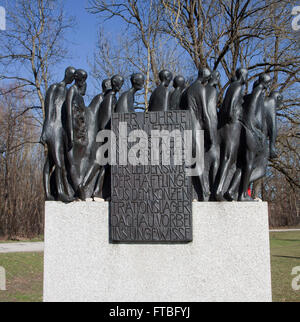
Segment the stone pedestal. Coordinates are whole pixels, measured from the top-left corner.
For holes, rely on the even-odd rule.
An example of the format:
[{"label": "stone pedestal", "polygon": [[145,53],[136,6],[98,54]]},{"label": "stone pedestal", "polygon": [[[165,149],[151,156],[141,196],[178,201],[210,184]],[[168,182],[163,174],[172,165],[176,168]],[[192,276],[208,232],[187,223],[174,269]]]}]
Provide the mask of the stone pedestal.
[{"label": "stone pedestal", "polygon": [[76,202],[68,205],[57,202],[46,202],[45,241],[44,301],[69,301],[142,302],[239,301],[271,301],[271,288],[268,214],[267,203],[250,202],[238,203],[234,202],[214,203],[193,203],[193,242],[188,244],[139,244],[109,244],[108,227],[108,204],[99,202]]}]

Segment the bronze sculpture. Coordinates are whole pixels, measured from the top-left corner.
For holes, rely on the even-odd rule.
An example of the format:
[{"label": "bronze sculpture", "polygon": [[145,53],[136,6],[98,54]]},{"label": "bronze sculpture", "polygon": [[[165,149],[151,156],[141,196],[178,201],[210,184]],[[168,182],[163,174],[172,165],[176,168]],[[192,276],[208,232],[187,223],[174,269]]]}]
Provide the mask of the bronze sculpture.
[{"label": "bronze sculpture", "polygon": [[[234,199],[231,189],[227,190],[227,186],[231,168],[237,166],[238,152],[240,145],[240,141],[242,125],[240,121],[240,118],[243,112],[243,88],[247,80],[248,71],[245,69],[238,69],[236,73],[236,77],[227,90],[220,112],[219,121],[220,119],[220,127],[219,132],[220,136],[221,160],[215,197],[217,201],[225,201],[225,195],[227,191],[227,197]],[[235,176],[239,177],[239,168],[235,174]]]},{"label": "bronze sculpture", "polygon": [[186,87],[185,80],[185,79],[183,76],[179,75],[174,78],[173,83],[174,90],[171,92],[170,97],[170,101],[169,106],[170,110],[179,110],[180,108],[180,102],[182,94]]},{"label": "bronze sculpture", "polygon": [[138,73],[131,75],[131,80],[132,88],[122,94],[117,103],[115,111],[117,113],[130,113],[135,112],[134,105],[134,97],[135,93],[143,88],[144,84],[144,78],[143,74],[139,73]]},{"label": "bronze sculpture", "polygon": [[[269,96],[265,95],[271,81],[270,75],[262,74],[254,84],[252,93],[245,95],[244,88],[247,83],[248,71],[242,68],[238,69],[227,90],[218,112],[220,73],[215,70],[211,72],[208,68],[201,68],[196,81],[186,88],[184,76],[176,76],[173,82],[174,90],[170,92],[169,87],[173,77],[171,71],[163,70],[159,73],[161,83],[152,93],[149,103],[149,112],[166,112],[174,110],[187,110],[191,113],[192,131],[192,148],[194,156],[201,148],[200,131],[204,131],[204,170],[196,164],[196,175],[192,178],[194,189],[194,199],[205,201],[253,201],[248,192],[249,185],[266,175],[268,160],[276,157],[275,143],[277,134],[276,111],[282,104],[282,95],[274,90]],[[45,99],[45,118],[41,139],[42,144],[47,144],[48,152],[44,169],[44,184],[46,200],[56,200],[66,202],[94,197],[110,199],[110,164],[104,165],[97,158],[97,151],[105,142],[96,142],[97,134],[103,130],[110,130],[112,113],[135,113],[134,102],[135,93],[144,87],[144,76],[140,73],[131,74],[132,87],[121,95],[118,101],[116,96],[125,82],[122,76],[116,75],[103,81],[101,94],[97,95],[87,108],[84,101],[87,85],[87,74],[84,70],[67,67],[63,81],[49,87]],[[75,84],[68,89],[67,88],[75,79]]]},{"label": "bronze sculpture", "polygon": [[[254,164],[254,168],[250,178],[250,183],[254,182],[265,176],[268,162],[269,159],[275,159],[277,156],[275,145],[277,134],[277,130],[276,109],[281,108],[283,96],[277,91],[272,91],[270,95],[264,100],[264,108],[263,115],[264,113],[263,124],[263,129],[264,139],[262,142],[263,148],[259,150],[259,153],[257,153]],[[266,141],[269,140],[269,142]]]},{"label": "bronze sculpture", "polygon": [[210,121],[208,123],[210,133],[212,133],[210,143],[205,143],[205,174],[208,178],[209,188],[210,198],[214,201],[215,184],[220,162],[220,149],[218,129],[218,116],[217,109],[218,97],[219,93],[217,87],[220,81],[220,73],[217,71],[213,71],[206,87],[207,111],[208,117]]},{"label": "bronze sculpture", "polygon": [[266,138],[264,132],[264,105],[265,93],[271,81],[270,75],[262,74],[259,78],[258,82],[255,83],[251,94],[245,97],[244,108],[242,120],[243,124],[243,138],[244,148],[241,153],[245,160],[243,163],[242,169],[241,184],[239,196],[239,201],[250,201],[254,200],[248,195],[248,190],[252,173],[254,169],[254,164],[256,155],[262,153],[265,148],[265,142]]},{"label": "bronze sculpture", "polygon": [[[65,76],[62,82],[51,85],[46,94],[45,101],[45,119],[41,139],[42,144],[47,144],[48,152],[44,168],[44,187],[46,196],[46,200],[57,200],[65,202],[70,202],[75,199],[67,195],[70,188],[67,179],[65,160],[66,151],[65,147],[66,143],[66,137],[65,130],[63,126],[64,118],[65,103],[67,94],[67,85],[72,83],[75,78],[76,69],[72,67],[68,67],[65,72]],[[54,167],[55,179],[54,178],[55,186],[51,194],[50,181],[50,173]]]},{"label": "bronze sculpture", "polygon": [[88,142],[88,138],[86,116],[86,109],[83,97],[86,93],[87,83],[86,84],[87,74],[84,70],[80,69],[75,71],[75,83],[68,91],[66,102],[67,112],[66,127],[67,125],[67,144],[68,150],[67,155],[69,166],[69,170],[73,188],[76,194],[78,193],[78,189],[83,177],[86,160],[86,153]]},{"label": "bronze sculpture", "polygon": [[[89,140],[89,144],[87,154],[88,152],[89,161],[87,169],[89,169],[95,161],[97,149],[99,145],[96,141],[97,134],[101,130],[100,125],[100,119],[101,105],[103,101],[105,96],[112,88],[111,83],[111,79],[105,79],[102,83],[102,93],[96,96],[92,101],[89,106],[87,110],[88,126]],[[101,198],[102,194],[103,171],[99,171],[99,174],[95,178],[89,185],[88,191],[86,193],[88,197],[92,197]]]},{"label": "bronze sculpture", "polygon": [[[211,76],[211,72],[207,68],[199,69],[198,79],[186,89],[181,98],[180,107],[184,110],[189,110],[191,114],[192,122],[193,140],[192,145],[193,155],[196,155],[196,150],[201,151],[201,143],[198,131],[204,130],[204,145],[209,145],[213,141],[211,138],[212,133],[207,130],[211,127],[210,124],[210,119],[208,115],[207,99],[206,90],[206,86]],[[203,201],[208,201],[210,196],[208,179],[204,172],[198,165],[196,171],[198,175],[193,178],[193,184],[197,195],[196,198]]]},{"label": "bronze sculpture", "polygon": [[[117,104],[117,100],[116,95],[119,92],[123,85],[124,81],[123,77],[119,75],[116,75],[111,78],[111,84],[112,88],[106,92],[106,93],[100,107],[99,118],[99,131],[104,130],[109,130],[111,126],[111,117],[115,110]],[[104,184],[105,176],[109,179],[110,173],[110,169],[109,164],[105,166],[99,163],[95,154],[94,160],[91,166],[87,170],[79,186],[79,195],[81,200],[85,200],[87,196],[87,189],[90,183],[97,177],[97,184]],[[110,189],[109,184],[110,180],[106,179],[106,188],[108,196],[105,198],[108,199],[109,197],[109,191]],[[102,189],[98,187],[97,196],[101,195],[101,191]]]},{"label": "bronze sculpture", "polygon": [[170,91],[168,87],[173,78],[173,76],[171,72],[167,70],[162,70],[159,74],[159,76],[161,83],[153,92],[150,98],[149,103],[149,112],[160,111],[167,111],[169,108]]}]

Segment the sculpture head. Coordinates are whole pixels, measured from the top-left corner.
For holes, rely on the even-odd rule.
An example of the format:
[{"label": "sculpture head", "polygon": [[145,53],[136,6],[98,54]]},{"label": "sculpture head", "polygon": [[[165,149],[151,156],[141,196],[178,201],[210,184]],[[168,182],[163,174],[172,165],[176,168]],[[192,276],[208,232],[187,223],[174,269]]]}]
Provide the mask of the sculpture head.
[{"label": "sculpture head", "polygon": [[161,83],[166,87],[168,87],[173,78],[173,76],[171,72],[167,70],[162,70],[161,72],[160,70],[159,76]]},{"label": "sculpture head", "polygon": [[261,74],[259,77],[259,84],[263,85],[264,89],[267,89],[269,86],[271,82],[271,78],[270,75],[263,73],[265,74]]},{"label": "sculpture head", "polygon": [[221,76],[219,72],[216,70],[214,70],[211,74],[209,81],[209,83],[211,86],[215,86],[219,84]]},{"label": "sculpture head", "polygon": [[179,88],[184,89],[185,87],[185,78],[183,76],[179,75],[175,77],[173,83],[174,88]]},{"label": "sculpture head", "polygon": [[112,89],[111,80],[112,79],[105,79],[104,81],[103,79],[102,86],[102,90],[104,94],[108,91]]},{"label": "sculpture head", "polygon": [[283,104],[283,98],[282,94],[278,91],[272,91],[270,95],[271,98],[275,99],[277,108],[281,107]]},{"label": "sculpture head", "polygon": [[75,82],[78,88],[81,95],[84,96],[86,92],[87,84],[86,82],[88,75],[86,71],[82,69],[77,69],[75,72],[74,79],[75,77]]},{"label": "sculpture head", "polygon": [[143,89],[144,85],[144,83],[145,79],[143,74],[139,73],[134,73],[136,74],[132,74],[131,79],[132,86],[135,90],[139,90]]},{"label": "sculpture head", "polygon": [[239,68],[238,70],[237,68],[236,75],[236,80],[242,82],[240,83],[245,84],[247,82],[248,74],[248,70],[244,68]]},{"label": "sculpture head", "polygon": [[75,77],[76,68],[75,70],[75,68],[70,66],[71,67],[66,68],[65,73],[65,75],[64,80],[66,84],[70,84],[74,81]]},{"label": "sculpture head", "polygon": [[111,79],[112,90],[116,92],[119,92],[122,87],[124,83],[124,78],[120,75],[116,74],[118,75],[114,75]]},{"label": "sculpture head", "polygon": [[198,74],[198,79],[202,82],[200,83],[204,83],[208,81],[209,81],[210,77],[211,77],[211,73],[209,69],[207,68],[200,68]]}]

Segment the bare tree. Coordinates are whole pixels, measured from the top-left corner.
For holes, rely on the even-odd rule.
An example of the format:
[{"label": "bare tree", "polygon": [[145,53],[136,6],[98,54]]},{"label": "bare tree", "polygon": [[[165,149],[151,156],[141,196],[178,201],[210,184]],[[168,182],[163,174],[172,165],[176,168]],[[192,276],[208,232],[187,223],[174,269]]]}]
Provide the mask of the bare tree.
[{"label": "bare tree", "polygon": [[0,33],[0,80],[12,81],[16,86],[11,90],[16,88],[21,89],[24,95],[27,94],[36,95],[39,103],[32,106],[25,106],[25,110],[40,108],[44,114],[44,95],[48,87],[51,76],[49,67],[58,63],[66,57],[67,52],[65,46],[64,32],[73,26],[74,22],[73,18],[65,16],[61,0],[13,0],[9,2],[7,9],[7,30]]},{"label": "bare tree", "polygon": [[[112,34],[106,39],[102,32],[97,45],[99,55],[96,56],[101,59],[101,63],[96,64],[104,70],[110,69],[110,73],[117,66],[126,65],[132,69],[143,73],[146,77],[144,95],[144,104],[147,111],[148,98],[153,85],[158,85],[160,81],[158,75],[161,68],[166,67],[166,55],[171,62],[172,53],[168,44],[170,37],[163,37],[160,28],[160,24],[164,11],[159,0],[138,1],[134,0],[121,1],[89,0],[90,6],[89,11],[94,14],[98,14],[105,19],[113,20],[116,19],[121,19],[124,29],[122,36],[122,40],[118,46],[112,48]],[[109,75],[109,70],[105,72]]]},{"label": "bare tree", "polygon": [[8,94],[0,96],[0,138],[3,148],[0,154],[0,236],[9,238],[30,237],[43,234],[43,210],[42,167],[43,151],[41,146],[37,145],[39,134],[39,124],[35,123],[31,116],[32,110],[25,114],[21,113],[24,103],[23,95],[20,89],[15,91],[12,86],[4,91]]},{"label": "bare tree", "polygon": [[43,148],[38,144],[44,112],[44,96],[52,77],[50,69],[65,58],[67,53],[66,45],[67,41],[64,37],[65,31],[73,26],[73,19],[65,15],[62,0],[12,0],[7,3],[7,31],[0,31],[0,78],[1,82],[0,95],[0,234],[9,237],[21,236],[26,237],[41,234],[43,230],[44,198],[42,183]]},{"label": "bare tree", "polygon": [[[101,83],[103,79],[109,78],[115,74],[122,74],[125,78],[125,83],[123,89],[129,88],[131,86],[129,81],[130,75],[134,72],[139,72],[145,75],[148,75],[148,79],[145,83],[143,93],[137,92],[137,106],[140,108],[147,108],[147,104],[149,96],[152,92],[156,85],[156,82],[151,71],[149,69],[147,52],[142,44],[125,35],[116,35],[115,37],[115,41],[112,40],[114,37],[101,29],[100,29],[93,60],[90,64],[92,69],[92,75],[95,80],[98,88],[101,88]],[[180,62],[181,53],[175,45],[171,45],[165,46],[165,41],[160,37],[158,37],[155,50],[156,56],[156,65],[159,70],[164,69],[168,69],[175,75],[185,73],[189,67],[185,61]]]},{"label": "bare tree", "polygon": [[300,190],[300,164],[299,141],[299,133],[297,134],[295,129],[291,125],[281,124],[279,130],[280,133],[278,143],[279,158],[272,161],[270,168],[264,181],[264,185],[262,188],[265,200],[268,200],[270,204],[270,223],[272,227],[287,226],[294,226],[300,223],[300,202],[299,198]]}]

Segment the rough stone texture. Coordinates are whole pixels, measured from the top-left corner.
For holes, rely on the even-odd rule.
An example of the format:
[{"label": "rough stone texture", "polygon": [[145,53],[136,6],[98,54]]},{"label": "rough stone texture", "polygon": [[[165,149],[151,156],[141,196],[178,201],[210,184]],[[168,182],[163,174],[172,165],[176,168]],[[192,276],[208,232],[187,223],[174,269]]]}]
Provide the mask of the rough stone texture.
[{"label": "rough stone texture", "polygon": [[193,203],[193,243],[181,245],[143,245],[109,244],[108,227],[108,203],[78,202],[67,205],[59,202],[46,202],[44,301],[100,301],[119,302],[130,301],[137,302],[144,301],[148,302],[159,301],[171,302],[208,301],[271,301],[271,286],[267,203],[254,202],[234,203]]}]

